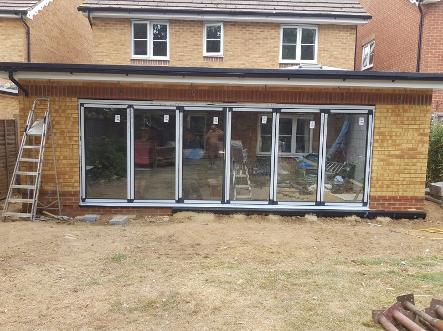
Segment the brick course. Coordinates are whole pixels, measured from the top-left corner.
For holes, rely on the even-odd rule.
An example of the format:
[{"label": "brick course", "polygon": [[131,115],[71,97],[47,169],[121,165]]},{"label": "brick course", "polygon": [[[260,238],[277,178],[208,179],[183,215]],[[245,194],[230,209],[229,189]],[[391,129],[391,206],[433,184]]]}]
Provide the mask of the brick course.
[{"label": "brick course", "polygon": [[[162,61],[161,65],[182,66],[192,66],[215,67],[279,68],[280,24],[266,23],[250,23],[224,22],[224,58],[203,57],[203,33],[204,21],[177,21],[173,20],[168,23],[170,27],[170,61]],[[131,21],[127,19],[101,19],[95,18],[93,24],[94,56],[94,62],[104,64],[134,64],[159,65],[158,61],[135,60],[131,61]],[[353,69],[354,62],[355,26],[319,25],[319,34],[318,62],[323,65],[349,69]]]},{"label": "brick course", "polygon": [[19,116],[18,115],[18,104],[19,104],[17,96],[13,96],[0,93],[0,119],[14,119]]},{"label": "brick course", "polygon": [[36,15],[33,19],[28,21],[31,31],[31,48],[32,52],[31,57],[31,62],[71,63],[91,63],[92,57],[92,32],[87,18],[78,11],[77,7],[84,1],[80,0],[53,0],[49,5]]},{"label": "brick course", "polygon": [[10,19],[0,18],[0,62],[21,62],[25,61],[26,51],[26,40],[25,31],[21,21],[17,19]]},{"label": "brick course", "polygon": [[[34,98],[38,96],[51,96],[54,137],[57,144],[57,158],[59,178],[64,208],[73,214],[92,211],[113,212],[121,212],[122,208],[79,207],[79,152],[78,99],[82,98],[144,100],[162,100],[216,102],[231,101],[235,98],[239,102],[307,104],[372,104],[376,106],[370,201],[370,208],[395,211],[423,210],[423,202],[430,113],[431,109],[431,91],[343,89],[283,88],[244,87],[226,86],[173,85],[165,86],[143,84],[115,83],[57,82],[22,82],[30,90],[30,97],[19,96],[21,118],[25,117]],[[50,190],[48,181],[52,180],[50,171],[46,168],[43,179],[43,190]],[[157,214],[169,213],[171,209],[153,208],[152,213]],[[50,148],[45,160],[51,160]],[[151,213],[151,209],[142,209],[142,211]]]}]

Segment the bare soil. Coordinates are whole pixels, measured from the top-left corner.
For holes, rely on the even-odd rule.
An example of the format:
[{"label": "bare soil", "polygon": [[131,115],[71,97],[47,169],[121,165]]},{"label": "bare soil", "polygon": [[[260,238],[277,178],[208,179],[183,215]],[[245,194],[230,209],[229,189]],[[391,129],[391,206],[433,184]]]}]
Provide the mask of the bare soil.
[{"label": "bare soil", "polygon": [[0,329],[9,330],[103,329],[158,330],[371,330],[378,327],[371,322],[371,310],[391,305],[397,295],[414,292],[419,307],[428,306],[432,297],[443,297],[443,235],[420,231],[424,228],[443,228],[443,208],[427,203],[429,218],[425,221],[392,220],[388,219],[364,220],[354,217],[331,219],[311,217],[246,216],[242,215],[218,216],[207,214],[180,213],[170,217],[141,217],[131,220],[127,226],[111,226],[104,224],[105,217],[95,225],[78,222],[6,222],[0,224]]}]

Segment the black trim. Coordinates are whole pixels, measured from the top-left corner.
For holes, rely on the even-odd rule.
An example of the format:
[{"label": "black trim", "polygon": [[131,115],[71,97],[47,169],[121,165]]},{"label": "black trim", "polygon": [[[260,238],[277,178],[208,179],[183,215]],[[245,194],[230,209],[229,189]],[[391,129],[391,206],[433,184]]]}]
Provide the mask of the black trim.
[{"label": "black trim", "polygon": [[179,13],[205,15],[221,15],[238,16],[247,15],[261,17],[289,17],[294,18],[309,17],[314,19],[319,18],[331,18],[335,19],[344,18],[353,19],[368,20],[372,18],[372,16],[368,14],[351,14],[313,13],[308,13],[289,11],[282,11],[278,12],[269,10],[268,11],[264,10],[260,11],[256,10],[240,10],[236,9],[216,10],[211,9],[207,10],[195,9],[169,9],[164,7],[154,8],[136,8],[134,9],[110,7],[112,6],[104,7],[89,7],[86,5],[82,5],[77,8],[79,12],[111,12],[132,14],[143,13],[181,14]]},{"label": "black trim", "polygon": [[11,72],[16,72],[20,71],[25,72],[66,73],[74,74],[78,73],[101,74],[144,75],[169,76],[227,77],[230,78],[270,78],[293,79],[297,78],[308,79],[345,79],[368,80],[390,80],[394,82],[398,80],[407,81],[414,80],[438,82],[443,82],[443,73],[388,72],[367,71],[325,70],[291,69],[255,69],[233,68],[178,67],[153,66],[121,65],[81,64],[39,63],[0,62],[0,71]]},{"label": "black trim", "polygon": [[22,23],[25,28],[26,33],[26,37],[27,55],[27,62],[31,62],[31,43],[30,28],[25,19],[24,18],[24,14],[21,14],[20,19]]},{"label": "black trim", "polygon": [[182,198],[178,198],[180,199],[176,200],[176,203],[184,203],[184,199]]},{"label": "black trim", "polygon": [[420,0],[417,6],[419,11],[420,16],[419,27],[418,42],[416,60],[416,72],[420,72],[421,68],[422,47],[423,40],[424,20],[424,14],[423,10],[422,5],[423,0]]},{"label": "black trim", "polygon": [[231,214],[235,212],[250,215],[264,214],[269,216],[269,214],[287,216],[303,216],[307,214],[314,214],[320,217],[342,217],[355,215],[363,218],[367,218],[371,219],[379,217],[389,217],[395,219],[422,219],[426,218],[426,212],[420,211],[405,211],[403,212],[399,211],[373,210],[364,211],[348,210],[339,211],[335,210],[330,210],[302,209],[298,210],[284,209],[275,209],[271,208],[263,209],[250,209],[230,208],[204,207],[206,208],[196,207],[173,207],[171,212],[175,213],[183,211],[206,212],[212,212],[218,214]]},{"label": "black trim", "polygon": [[0,89],[0,94],[14,96],[18,96],[18,92],[16,90],[15,92],[11,90],[10,92],[10,90],[6,90]]},{"label": "black trim", "polygon": [[127,199],[128,204],[129,203],[133,203],[134,201],[134,199]]},{"label": "black trim", "polygon": [[14,15],[18,17],[16,18],[20,18],[21,15],[26,15],[28,12],[28,10],[0,10],[0,15]]},{"label": "black trim", "polygon": [[226,195],[227,197],[226,186],[225,187],[226,180],[226,174],[227,166],[231,167],[229,163],[229,165],[226,164],[227,158],[227,143],[228,145],[227,136],[228,124],[227,117],[228,119],[229,108],[227,107],[223,107],[222,114],[223,112],[224,121],[223,148],[223,171],[222,182],[223,180],[222,189],[222,204],[226,204],[227,202]]},{"label": "black trim", "polygon": [[13,82],[18,88],[18,89],[22,91],[26,97],[30,95],[29,94],[28,90],[23,87],[15,78],[14,76],[14,72],[13,71],[9,71],[8,76],[9,76],[9,80]]}]

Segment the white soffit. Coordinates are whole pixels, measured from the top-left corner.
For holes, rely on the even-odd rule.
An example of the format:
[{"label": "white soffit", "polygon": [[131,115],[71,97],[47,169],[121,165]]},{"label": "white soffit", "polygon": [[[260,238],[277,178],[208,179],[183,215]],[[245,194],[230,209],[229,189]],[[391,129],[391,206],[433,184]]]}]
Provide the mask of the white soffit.
[{"label": "white soffit", "polygon": [[[146,75],[128,74],[82,73],[44,72],[33,72],[19,71],[13,75],[18,80],[50,80],[73,81],[112,82],[162,83],[181,84],[239,85],[279,86],[331,87],[376,88],[389,88],[426,89],[443,90],[443,81],[435,81],[375,79],[331,78],[277,78],[221,77],[207,77],[187,75],[174,75],[170,76],[164,75]],[[7,73],[2,71],[1,75],[7,79]]]}]

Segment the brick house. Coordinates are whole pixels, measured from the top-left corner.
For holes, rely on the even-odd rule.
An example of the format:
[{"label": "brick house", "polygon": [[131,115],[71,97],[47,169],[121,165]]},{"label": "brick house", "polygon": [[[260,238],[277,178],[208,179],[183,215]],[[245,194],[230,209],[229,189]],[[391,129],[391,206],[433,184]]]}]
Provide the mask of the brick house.
[{"label": "brick house", "polygon": [[[324,1],[320,7],[301,2],[183,1],[179,4],[161,0],[147,1],[87,0],[78,8],[91,22],[93,34],[93,64],[0,63],[0,77],[12,76],[19,84],[20,117],[23,121],[36,97],[50,97],[52,108],[53,138],[57,142],[56,155],[64,213],[116,212],[123,208],[159,214],[180,210],[204,210],[294,213],[356,214],[367,216],[386,214],[391,216],[424,217],[424,187],[432,92],[443,87],[443,75],[433,74],[366,72],[353,71],[357,25],[368,23],[370,17],[356,0]],[[48,166],[44,172],[41,196],[49,191],[47,184],[52,173]]]},{"label": "brick house", "polygon": [[[443,69],[443,15],[443,1],[437,0],[414,1],[404,0],[392,0],[388,1],[378,0],[360,0],[365,9],[372,15],[372,19],[368,24],[359,26],[358,30],[356,54],[356,69],[383,71],[427,72],[442,73]],[[443,113],[443,92],[438,92],[433,95],[433,107],[435,112]],[[362,61],[363,48],[370,52],[372,46],[372,60],[367,60],[367,66]],[[423,25],[422,35],[420,39],[420,30],[421,20]]]},{"label": "brick house", "polygon": [[[0,0],[0,62],[56,62],[79,63],[89,63],[91,59],[92,40],[91,31],[87,18],[77,12],[77,7],[82,1],[74,0],[20,0],[14,1]],[[0,82],[0,119],[11,118],[18,114],[18,99],[13,97],[11,93],[16,86],[8,80],[3,78]]]}]

